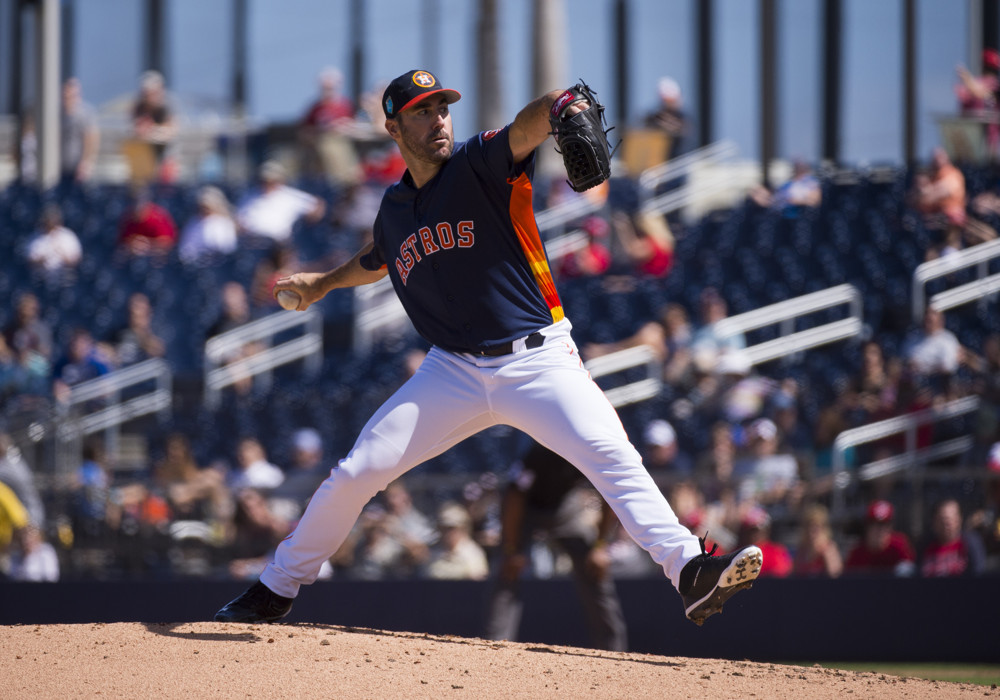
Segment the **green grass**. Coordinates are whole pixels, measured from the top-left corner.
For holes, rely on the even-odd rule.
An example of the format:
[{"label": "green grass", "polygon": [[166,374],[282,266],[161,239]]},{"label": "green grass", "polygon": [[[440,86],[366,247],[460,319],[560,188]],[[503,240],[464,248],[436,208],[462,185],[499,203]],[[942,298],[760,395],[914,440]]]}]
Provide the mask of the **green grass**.
[{"label": "green grass", "polygon": [[[961,683],[968,683],[987,686],[1000,686],[1000,665],[986,664],[942,663],[881,663],[873,662],[835,663],[819,662],[820,667],[860,672],[869,672],[906,677]],[[798,664],[809,667],[814,664]]]}]

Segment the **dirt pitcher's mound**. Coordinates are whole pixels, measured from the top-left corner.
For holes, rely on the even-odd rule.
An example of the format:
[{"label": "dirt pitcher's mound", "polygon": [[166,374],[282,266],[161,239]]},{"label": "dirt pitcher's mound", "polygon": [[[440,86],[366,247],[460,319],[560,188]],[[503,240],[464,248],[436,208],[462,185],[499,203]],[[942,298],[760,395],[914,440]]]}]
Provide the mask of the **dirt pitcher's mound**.
[{"label": "dirt pitcher's mound", "polygon": [[208,623],[178,624],[119,624],[0,626],[0,683],[5,698],[377,698],[629,698],[844,698],[947,698],[1000,697],[999,691],[981,686],[935,682],[874,674],[758,663],[666,657],[308,624],[247,625]]}]

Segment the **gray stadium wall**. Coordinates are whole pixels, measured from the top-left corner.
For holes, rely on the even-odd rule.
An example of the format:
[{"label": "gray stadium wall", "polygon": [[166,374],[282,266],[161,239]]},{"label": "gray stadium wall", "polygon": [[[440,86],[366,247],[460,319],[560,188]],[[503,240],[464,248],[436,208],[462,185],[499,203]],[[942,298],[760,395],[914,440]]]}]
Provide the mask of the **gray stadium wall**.
[{"label": "gray stadium wall", "polygon": [[[679,597],[666,580],[622,580],[617,582],[629,629],[631,651],[669,656],[781,661],[895,661],[1000,662],[996,633],[1000,626],[1000,577],[959,579],[766,579],[729,601],[724,612],[698,627],[684,619]],[[69,582],[49,584],[0,583],[0,625],[115,622],[178,623],[210,620],[215,610],[242,591],[246,584],[229,581],[165,581],[161,582]],[[418,633],[482,637],[491,582],[371,581],[322,582],[303,588],[287,621]],[[571,580],[524,581],[525,608],[520,641],[583,647],[590,646]]]}]

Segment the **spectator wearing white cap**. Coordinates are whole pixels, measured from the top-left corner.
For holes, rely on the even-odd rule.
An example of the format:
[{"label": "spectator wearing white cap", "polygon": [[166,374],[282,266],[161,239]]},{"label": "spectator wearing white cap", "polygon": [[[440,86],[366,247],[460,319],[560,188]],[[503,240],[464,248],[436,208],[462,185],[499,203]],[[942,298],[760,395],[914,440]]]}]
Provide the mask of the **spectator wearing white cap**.
[{"label": "spectator wearing white cap", "polygon": [[666,420],[658,418],[650,421],[644,429],[644,442],[645,446],[644,463],[650,473],[662,488],[664,481],[672,482],[690,477],[693,470],[693,462],[689,455],[681,450],[678,444],[676,432],[672,425]]},{"label": "spectator wearing white cap", "polygon": [[680,87],[676,80],[668,76],[660,77],[657,86],[657,90],[660,103],[656,110],[650,113],[645,120],[645,127],[653,129],[657,129],[666,133],[670,139],[670,144],[668,148],[668,158],[672,158],[682,152],[681,147],[685,135],[687,131],[687,117],[682,108],[682,97]]},{"label": "spectator wearing white cap", "polygon": [[292,239],[294,225],[303,218],[311,224],[321,220],[326,210],[325,202],[319,198],[286,184],[288,170],[277,160],[268,160],[258,168],[258,187],[251,190],[238,206],[236,220],[241,231],[264,240],[279,243]]},{"label": "spectator wearing white cap", "polygon": [[747,451],[744,457],[737,461],[734,468],[735,476],[739,484],[738,490],[740,501],[754,501],[766,506],[773,515],[783,514],[784,509],[793,510],[802,497],[802,485],[799,475],[799,466],[795,458],[790,454],[778,452],[779,438],[777,426],[769,418],[761,418],[752,422],[747,430]]},{"label": "spectator wearing white cap", "polygon": [[472,523],[470,515],[464,506],[455,502],[447,502],[440,508],[437,520],[440,538],[432,549],[426,569],[426,576],[435,579],[455,579],[482,580],[486,578],[489,572],[487,557],[483,549],[471,536]]},{"label": "spectator wearing white cap", "polygon": [[272,491],[270,498],[271,507],[288,520],[293,521],[300,517],[310,497],[329,474],[330,469],[323,459],[323,441],[318,431],[309,426],[295,431],[292,440],[291,461],[286,471],[284,481]]}]

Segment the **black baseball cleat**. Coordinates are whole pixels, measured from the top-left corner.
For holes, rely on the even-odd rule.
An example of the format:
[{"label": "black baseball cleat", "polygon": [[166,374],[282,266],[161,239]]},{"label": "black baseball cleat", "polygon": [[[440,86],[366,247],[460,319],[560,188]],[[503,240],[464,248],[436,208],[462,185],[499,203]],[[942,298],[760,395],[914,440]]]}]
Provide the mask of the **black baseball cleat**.
[{"label": "black baseball cleat", "polygon": [[275,622],[286,616],[291,610],[293,599],[281,596],[273,592],[258,580],[253,584],[241,595],[226,605],[215,614],[214,620],[218,622],[241,622],[245,623],[262,622]]},{"label": "black baseball cleat", "polygon": [[682,570],[678,589],[681,594],[687,617],[699,626],[711,615],[721,612],[723,604],[738,591],[751,587],[761,570],[763,558],[761,549],[751,545],[726,555],[714,556],[718,545],[713,545],[712,551],[705,553],[705,538],[698,538],[703,552],[687,563]]}]

